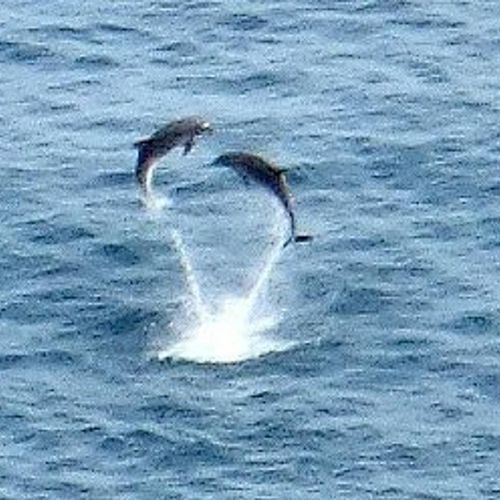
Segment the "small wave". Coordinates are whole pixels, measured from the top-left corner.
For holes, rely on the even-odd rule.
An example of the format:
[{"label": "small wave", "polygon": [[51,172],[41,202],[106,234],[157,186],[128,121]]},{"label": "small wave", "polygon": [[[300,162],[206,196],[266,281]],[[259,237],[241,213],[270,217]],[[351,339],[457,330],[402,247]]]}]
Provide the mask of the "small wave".
[{"label": "small wave", "polygon": [[33,352],[28,354],[22,353],[8,353],[0,355],[0,371],[21,367],[38,366],[57,366],[66,365],[66,366],[78,364],[80,360],[79,356],[65,350],[53,349],[51,350],[42,350]]},{"label": "small wave", "polygon": [[81,66],[90,69],[105,69],[118,67],[119,63],[111,57],[105,55],[93,54],[89,54],[87,55],[83,55],[76,58],[75,63],[77,66]]},{"label": "small wave", "polygon": [[122,24],[114,23],[104,22],[102,23],[98,23],[94,26],[97,30],[114,34],[115,33],[121,33],[125,34],[132,33],[141,33],[141,31],[134,27],[128,26]]},{"label": "small wave", "polygon": [[30,63],[34,63],[43,59],[52,58],[56,55],[45,45],[38,43],[32,43],[12,41],[0,41],[0,57],[5,54],[7,61]]},{"label": "small wave", "polygon": [[67,244],[84,239],[89,240],[94,239],[94,233],[84,227],[73,225],[69,225],[57,222],[52,223],[41,220],[33,222],[36,222],[31,229],[33,234],[29,238],[31,242],[47,245],[56,245]]},{"label": "small wave", "polygon": [[30,34],[42,36],[47,38],[47,40],[61,39],[86,40],[90,36],[90,32],[88,28],[81,26],[73,26],[68,24],[51,23],[47,24],[44,24],[28,28],[27,30]]},{"label": "small wave", "polygon": [[232,29],[236,31],[240,31],[247,32],[256,31],[260,30],[268,25],[268,21],[264,18],[256,15],[244,14],[235,14],[226,17],[222,22],[223,25]]},{"label": "small wave", "polygon": [[103,254],[106,258],[118,264],[123,267],[128,267],[136,265],[141,262],[141,258],[140,251],[129,246],[122,244],[110,243],[100,245],[99,249],[99,253]]}]

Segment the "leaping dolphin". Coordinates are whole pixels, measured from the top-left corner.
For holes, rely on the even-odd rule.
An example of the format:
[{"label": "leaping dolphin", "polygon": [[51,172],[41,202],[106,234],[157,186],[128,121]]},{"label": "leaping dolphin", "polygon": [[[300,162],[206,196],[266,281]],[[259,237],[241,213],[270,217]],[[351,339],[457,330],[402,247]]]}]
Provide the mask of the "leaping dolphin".
[{"label": "leaping dolphin", "polygon": [[285,173],[286,171],[256,155],[244,152],[229,152],[219,156],[212,164],[228,166],[233,168],[244,178],[251,178],[260,184],[271,190],[278,198],[284,207],[290,219],[291,229],[291,234],[284,244],[284,248],[293,241],[298,242],[310,241],[313,237],[309,235],[296,235],[296,223],[293,208],[293,198],[286,179]]},{"label": "leaping dolphin", "polygon": [[212,130],[210,123],[198,117],[189,117],[170,122],[155,132],[149,137],[137,141],[133,144],[138,150],[138,158],[136,168],[136,177],[142,190],[146,194],[150,193],[153,172],[160,159],[176,146],[184,146],[184,156],[192,149],[196,137],[208,131]]}]

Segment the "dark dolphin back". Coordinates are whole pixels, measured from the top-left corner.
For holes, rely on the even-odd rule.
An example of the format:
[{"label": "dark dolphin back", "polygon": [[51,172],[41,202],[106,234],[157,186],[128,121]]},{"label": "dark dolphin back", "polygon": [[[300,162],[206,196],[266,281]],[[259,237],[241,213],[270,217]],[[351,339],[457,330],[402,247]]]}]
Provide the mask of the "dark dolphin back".
[{"label": "dark dolphin back", "polygon": [[250,176],[256,181],[272,191],[280,201],[284,207],[290,219],[292,238],[295,236],[295,216],[293,210],[293,199],[286,178],[284,170],[254,155],[242,156],[239,167],[245,174]]},{"label": "dark dolphin back", "polygon": [[294,200],[287,182],[285,173],[286,171],[254,154],[241,152],[242,153],[227,153],[220,156],[216,159],[214,163],[229,166],[233,168],[241,175],[245,178],[249,177],[273,192],[284,207],[289,217],[290,221],[291,234],[284,244],[286,247],[291,241],[302,242],[309,241],[313,238],[308,235],[296,235],[296,221],[293,208]]},{"label": "dark dolphin back", "polygon": [[178,120],[169,123],[152,134],[150,139],[154,144],[158,145],[176,144],[180,139],[195,135],[201,131],[200,126],[201,120],[196,117],[190,117]]}]

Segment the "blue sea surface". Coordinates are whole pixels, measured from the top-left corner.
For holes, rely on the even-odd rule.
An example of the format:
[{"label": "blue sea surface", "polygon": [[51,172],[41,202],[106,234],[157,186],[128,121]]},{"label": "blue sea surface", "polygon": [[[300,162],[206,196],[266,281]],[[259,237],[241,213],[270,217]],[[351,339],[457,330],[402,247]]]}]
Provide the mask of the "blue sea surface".
[{"label": "blue sea surface", "polygon": [[[5,0],[0,5],[0,217],[2,241],[0,261],[0,498],[5,499],[491,499],[500,498],[500,8],[498,1],[292,0],[185,0],[55,1]],[[212,122],[215,133],[200,138],[188,156],[178,149],[169,153],[155,172],[156,207],[142,205],[134,176],[136,154],[132,144],[172,119],[197,114]],[[236,150],[256,152],[287,169],[300,232],[313,234],[313,242],[280,247],[287,225],[281,208],[266,190],[244,182],[230,169],[210,165],[216,155]]]}]

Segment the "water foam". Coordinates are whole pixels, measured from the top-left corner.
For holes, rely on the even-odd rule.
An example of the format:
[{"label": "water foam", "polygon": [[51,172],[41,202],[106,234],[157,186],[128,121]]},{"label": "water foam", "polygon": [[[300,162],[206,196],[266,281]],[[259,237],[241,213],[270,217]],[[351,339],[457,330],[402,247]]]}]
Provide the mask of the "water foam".
[{"label": "water foam", "polygon": [[177,334],[174,342],[158,351],[158,359],[181,359],[203,363],[232,363],[254,358],[269,353],[288,349],[292,343],[273,338],[267,333],[279,323],[279,315],[260,300],[263,296],[273,270],[282,252],[283,237],[276,241],[264,258],[264,264],[257,274],[257,278],[248,293],[242,296],[233,296],[209,302],[203,297],[186,247],[179,232],[175,229],[172,234],[174,246],[178,254],[185,279],[188,294],[186,306],[192,314],[191,320],[172,325]]},{"label": "water foam", "polygon": [[158,195],[151,190],[150,190],[145,193],[141,193],[141,200],[150,215],[156,214],[160,213],[163,209],[172,207],[172,201],[168,198],[164,196]]}]

